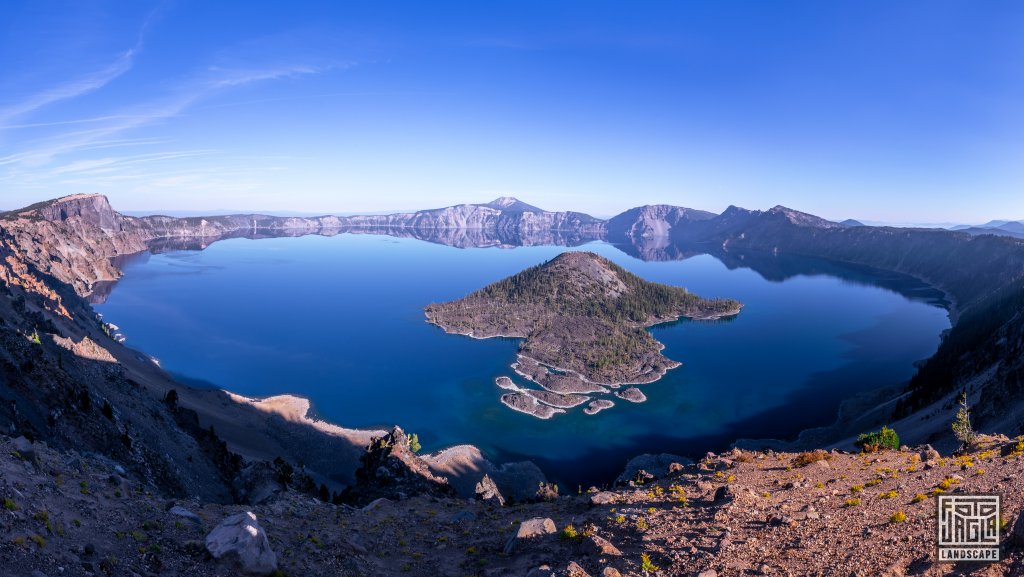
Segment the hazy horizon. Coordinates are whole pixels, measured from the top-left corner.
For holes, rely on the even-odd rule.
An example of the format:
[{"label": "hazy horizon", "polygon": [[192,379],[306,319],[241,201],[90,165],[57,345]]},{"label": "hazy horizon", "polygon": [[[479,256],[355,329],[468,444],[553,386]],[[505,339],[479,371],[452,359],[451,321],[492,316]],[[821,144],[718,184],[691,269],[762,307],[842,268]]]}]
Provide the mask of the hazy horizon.
[{"label": "hazy horizon", "polygon": [[[251,214],[291,217],[378,215],[406,213],[443,208],[456,205],[412,207],[401,209],[354,211],[314,211],[279,209],[270,210],[255,208],[219,208],[201,209],[173,208],[133,210],[124,210],[113,204],[114,209],[125,215],[140,217],[158,215],[176,217],[217,216]],[[948,228],[968,226],[982,226],[997,222],[1024,222],[1024,219],[1005,218],[1001,219],[990,219],[984,222],[944,221],[946,222],[920,222],[882,221],[866,219],[859,219],[855,217],[831,219],[837,222],[848,220],[855,220],[867,226],[885,226],[911,228]],[[584,209],[574,209],[575,212],[580,212],[606,221],[622,213],[608,214],[589,212]],[[779,205],[760,207],[743,206],[739,208],[764,211]],[[25,207],[0,206],[0,213],[17,210]],[[485,204],[497,199],[490,199],[458,204]],[[697,206],[685,206],[692,209],[707,210]],[[529,199],[517,199],[535,206]],[[39,199],[31,204],[55,199]],[[639,204],[623,211],[643,206]],[[799,211],[800,207],[786,207]],[[543,205],[536,208],[547,210]]]},{"label": "hazy horizon", "polygon": [[834,220],[852,218],[868,222],[976,224],[1023,216],[1024,82],[1015,65],[1024,53],[1024,5],[1008,2],[968,5],[951,2],[787,4],[747,2],[707,5],[658,2],[626,8],[611,2],[458,4],[438,3],[251,5],[231,2],[41,3],[5,3],[0,80],[0,188],[7,209],[73,193],[103,193],[123,212],[216,211],[316,213],[379,213],[483,202],[510,195],[549,210],[574,210],[607,217],[641,204],[670,204],[720,212],[730,204],[758,210],[782,205]]}]

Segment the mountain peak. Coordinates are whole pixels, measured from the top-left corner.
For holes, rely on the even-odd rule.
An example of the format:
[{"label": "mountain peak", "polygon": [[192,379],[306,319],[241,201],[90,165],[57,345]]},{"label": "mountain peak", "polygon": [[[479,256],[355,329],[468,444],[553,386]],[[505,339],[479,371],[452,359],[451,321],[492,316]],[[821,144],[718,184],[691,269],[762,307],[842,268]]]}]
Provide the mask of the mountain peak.
[{"label": "mountain peak", "polygon": [[840,226],[836,223],[811,214],[798,211],[781,205],[777,205],[766,212],[773,215],[781,215],[794,225],[821,228],[834,228]]},{"label": "mountain peak", "polygon": [[483,205],[496,209],[511,212],[545,212],[541,209],[523,202],[514,197],[507,196],[503,196]]}]

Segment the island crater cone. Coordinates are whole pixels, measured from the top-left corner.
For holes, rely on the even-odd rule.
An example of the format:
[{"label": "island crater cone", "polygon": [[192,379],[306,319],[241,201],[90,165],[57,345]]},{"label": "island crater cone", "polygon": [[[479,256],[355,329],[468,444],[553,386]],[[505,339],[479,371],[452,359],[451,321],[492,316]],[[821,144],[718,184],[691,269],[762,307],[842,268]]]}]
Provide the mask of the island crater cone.
[{"label": "island crater cone", "polygon": [[606,394],[623,384],[653,383],[679,364],[661,354],[663,347],[646,329],[652,325],[684,318],[709,320],[737,314],[743,305],[730,299],[704,299],[680,287],[648,282],[595,253],[572,251],[483,288],[459,300],[426,306],[427,320],[449,332],[478,338],[503,337],[523,338],[517,362],[512,366],[520,376],[540,386],[544,391],[525,389],[504,394],[501,401],[511,408],[545,419],[590,400],[577,395]]}]

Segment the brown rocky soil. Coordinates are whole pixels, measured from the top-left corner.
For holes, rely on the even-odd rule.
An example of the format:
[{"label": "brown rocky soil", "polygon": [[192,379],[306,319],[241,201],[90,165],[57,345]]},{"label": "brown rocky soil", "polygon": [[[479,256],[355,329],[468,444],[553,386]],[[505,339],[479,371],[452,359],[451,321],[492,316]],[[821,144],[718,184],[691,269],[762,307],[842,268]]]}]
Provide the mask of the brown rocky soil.
[{"label": "brown rocky soil", "polygon": [[[565,495],[552,501],[499,506],[445,496],[411,495],[405,500],[380,499],[360,508],[327,504],[291,491],[264,505],[244,507],[165,498],[141,480],[123,475],[114,461],[53,450],[38,443],[23,453],[16,450],[14,439],[0,437],[0,555],[5,576],[171,575],[214,576],[239,574],[207,553],[204,537],[228,515],[253,511],[278,559],[278,576],[379,575],[469,576],[644,575],[643,556],[649,558],[648,574],[661,576],[762,575],[793,576],[1020,575],[1024,562],[1017,519],[1024,506],[1024,458],[1019,441],[997,442],[961,457],[930,458],[924,451],[908,450],[870,454],[820,453],[800,461],[797,454],[735,451],[686,465],[672,465],[664,478],[602,492]],[[992,565],[952,565],[935,563],[935,489],[954,493],[1001,492],[1006,525],[1002,562]]]}]

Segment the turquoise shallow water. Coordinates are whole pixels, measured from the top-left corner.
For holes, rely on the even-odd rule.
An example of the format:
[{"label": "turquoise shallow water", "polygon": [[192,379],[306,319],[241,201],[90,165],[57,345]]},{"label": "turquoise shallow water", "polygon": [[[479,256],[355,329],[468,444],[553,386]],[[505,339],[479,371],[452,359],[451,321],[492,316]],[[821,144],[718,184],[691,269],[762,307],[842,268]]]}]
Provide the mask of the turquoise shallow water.
[{"label": "turquoise shallow water", "polygon": [[733,321],[675,323],[653,329],[667,356],[684,364],[658,382],[642,387],[650,400],[638,405],[623,402],[593,417],[577,411],[544,422],[501,406],[494,378],[509,373],[518,343],[510,339],[475,340],[447,334],[423,321],[424,304],[452,299],[570,249],[559,247],[461,249],[414,240],[375,236],[338,236],[223,241],[201,251],[134,256],[125,263],[125,275],[98,309],[128,337],[128,344],[159,359],[164,367],[180,376],[255,397],[287,393],[309,397],[320,416],[348,427],[400,426],[417,433],[428,451],[457,443],[474,443],[496,460],[533,458],[553,477],[569,484],[607,481],[632,454],[661,451],[695,454],[722,448],[737,437],[788,437],[807,427],[831,423],[841,400],[858,391],[905,380],[913,374],[913,363],[932,355],[949,323],[946,311],[936,304],[937,293],[910,279],[818,261],[764,256],[749,260],[759,271],[704,255],[670,262],[643,262],[599,241],[582,247],[609,258],[646,279],[683,286],[703,296],[736,298],[746,305]]}]

